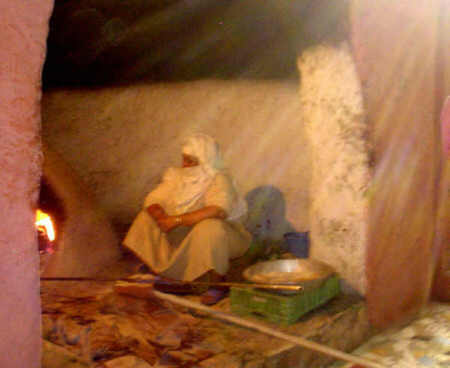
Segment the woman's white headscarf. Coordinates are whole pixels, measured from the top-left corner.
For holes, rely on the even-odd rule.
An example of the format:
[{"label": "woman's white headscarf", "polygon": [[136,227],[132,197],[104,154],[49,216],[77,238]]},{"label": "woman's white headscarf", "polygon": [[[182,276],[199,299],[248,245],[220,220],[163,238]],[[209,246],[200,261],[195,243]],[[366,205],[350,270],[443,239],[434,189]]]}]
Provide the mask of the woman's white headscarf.
[{"label": "woman's white headscarf", "polygon": [[193,167],[181,168],[169,168],[164,174],[162,183],[152,192],[147,197],[144,205],[147,206],[153,203],[158,203],[162,204],[168,213],[172,215],[181,214],[190,211],[204,195],[208,189],[217,173],[223,170],[223,161],[221,155],[219,146],[215,140],[209,136],[204,134],[195,134],[188,137],[185,141],[182,147],[182,153],[195,157],[199,160],[199,165]]},{"label": "woman's white headscarf", "polygon": [[190,136],[186,139],[182,147],[182,153],[188,155],[196,157],[199,161],[199,165],[208,175],[213,176],[219,171],[223,169],[223,161],[218,143],[211,137],[204,134],[199,133]]}]

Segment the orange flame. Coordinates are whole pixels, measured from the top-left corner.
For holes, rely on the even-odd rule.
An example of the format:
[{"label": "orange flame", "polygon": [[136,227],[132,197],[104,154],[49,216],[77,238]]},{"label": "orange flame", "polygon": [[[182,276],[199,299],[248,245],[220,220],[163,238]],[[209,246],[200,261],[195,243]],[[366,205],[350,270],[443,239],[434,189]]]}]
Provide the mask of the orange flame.
[{"label": "orange flame", "polygon": [[35,224],[39,231],[44,231],[50,241],[54,241],[56,237],[55,230],[51,219],[49,215],[45,213],[38,209],[36,212],[36,219]]}]

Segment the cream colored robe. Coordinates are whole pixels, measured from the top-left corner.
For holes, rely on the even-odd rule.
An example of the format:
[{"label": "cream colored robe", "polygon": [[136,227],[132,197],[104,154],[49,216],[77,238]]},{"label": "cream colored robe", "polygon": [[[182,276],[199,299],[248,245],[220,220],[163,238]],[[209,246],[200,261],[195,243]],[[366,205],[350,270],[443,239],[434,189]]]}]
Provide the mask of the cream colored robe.
[{"label": "cream colored robe", "polygon": [[[147,197],[143,209],[138,215],[132,225],[124,241],[124,245],[131,250],[156,273],[170,278],[188,281],[192,281],[207,272],[213,270],[222,275],[228,271],[229,265],[229,260],[243,255],[250,245],[251,237],[240,222],[243,218],[230,221],[215,219],[206,219],[191,227],[179,227],[167,233],[162,232],[146,210],[151,201]],[[221,172],[216,175],[205,193],[197,202],[191,211],[207,206],[218,206],[224,209],[228,214],[232,214],[237,204],[238,197],[229,176]]]}]

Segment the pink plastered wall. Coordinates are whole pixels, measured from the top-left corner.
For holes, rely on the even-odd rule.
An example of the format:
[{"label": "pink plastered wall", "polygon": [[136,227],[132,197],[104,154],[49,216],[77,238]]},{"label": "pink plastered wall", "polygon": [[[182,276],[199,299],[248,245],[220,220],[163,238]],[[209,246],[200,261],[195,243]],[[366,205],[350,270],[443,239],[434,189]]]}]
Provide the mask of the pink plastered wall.
[{"label": "pink plastered wall", "polygon": [[440,155],[437,148],[440,144],[438,111],[436,111],[436,91],[439,81],[436,77],[438,69],[437,51],[440,47],[438,29],[441,0],[376,0],[353,0],[351,4],[351,39],[354,58],[363,88],[364,101],[373,149],[373,177],[370,192],[369,217],[369,241],[366,260],[368,286],[366,294],[370,321],[377,327],[389,327],[396,323],[402,323],[414,317],[427,302],[430,294],[432,277],[434,271],[433,252],[436,247],[435,237],[437,208],[436,204],[443,200],[438,194],[439,165]]},{"label": "pink plastered wall", "polygon": [[450,158],[450,96],[447,96],[441,114],[441,135],[443,156],[447,159]]},{"label": "pink plastered wall", "polygon": [[46,49],[46,39],[48,32],[48,22],[54,0],[0,0],[0,184],[0,288],[1,292],[0,311],[0,368],[34,368],[40,366],[40,344],[39,260],[35,227],[33,223],[41,170],[41,156],[39,132],[40,122],[41,75]]}]

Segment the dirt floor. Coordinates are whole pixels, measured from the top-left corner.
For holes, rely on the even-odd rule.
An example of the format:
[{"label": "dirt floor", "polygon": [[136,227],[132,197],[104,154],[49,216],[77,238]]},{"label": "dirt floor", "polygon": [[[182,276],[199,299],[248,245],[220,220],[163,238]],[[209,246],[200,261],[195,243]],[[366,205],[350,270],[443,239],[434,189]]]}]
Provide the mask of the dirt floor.
[{"label": "dirt floor", "polygon": [[[241,367],[253,368],[264,367],[324,367],[333,360],[323,355],[312,352],[280,339],[223,321],[199,311],[179,306],[150,295],[140,298],[118,293],[114,290],[115,282],[100,282],[44,281],[41,286],[43,350],[43,368],[66,367],[70,368],[89,367],[119,368],[124,367],[144,368],[153,367]],[[344,351],[350,351],[367,339],[370,333],[364,302],[357,297],[341,295],[335,298],[324,306],[300,318],[298,322],[288,326],[281,326],[256,316],[246,316],[245,318],[296,336],[304,337]],[[124,277],[135,271],[138,264],[127,259],[102,273],[102,277]],[[230,299],[225,297],[214,309],[230,313]],[[186,300],[199,301],[199,296],[183,296]]]}]

